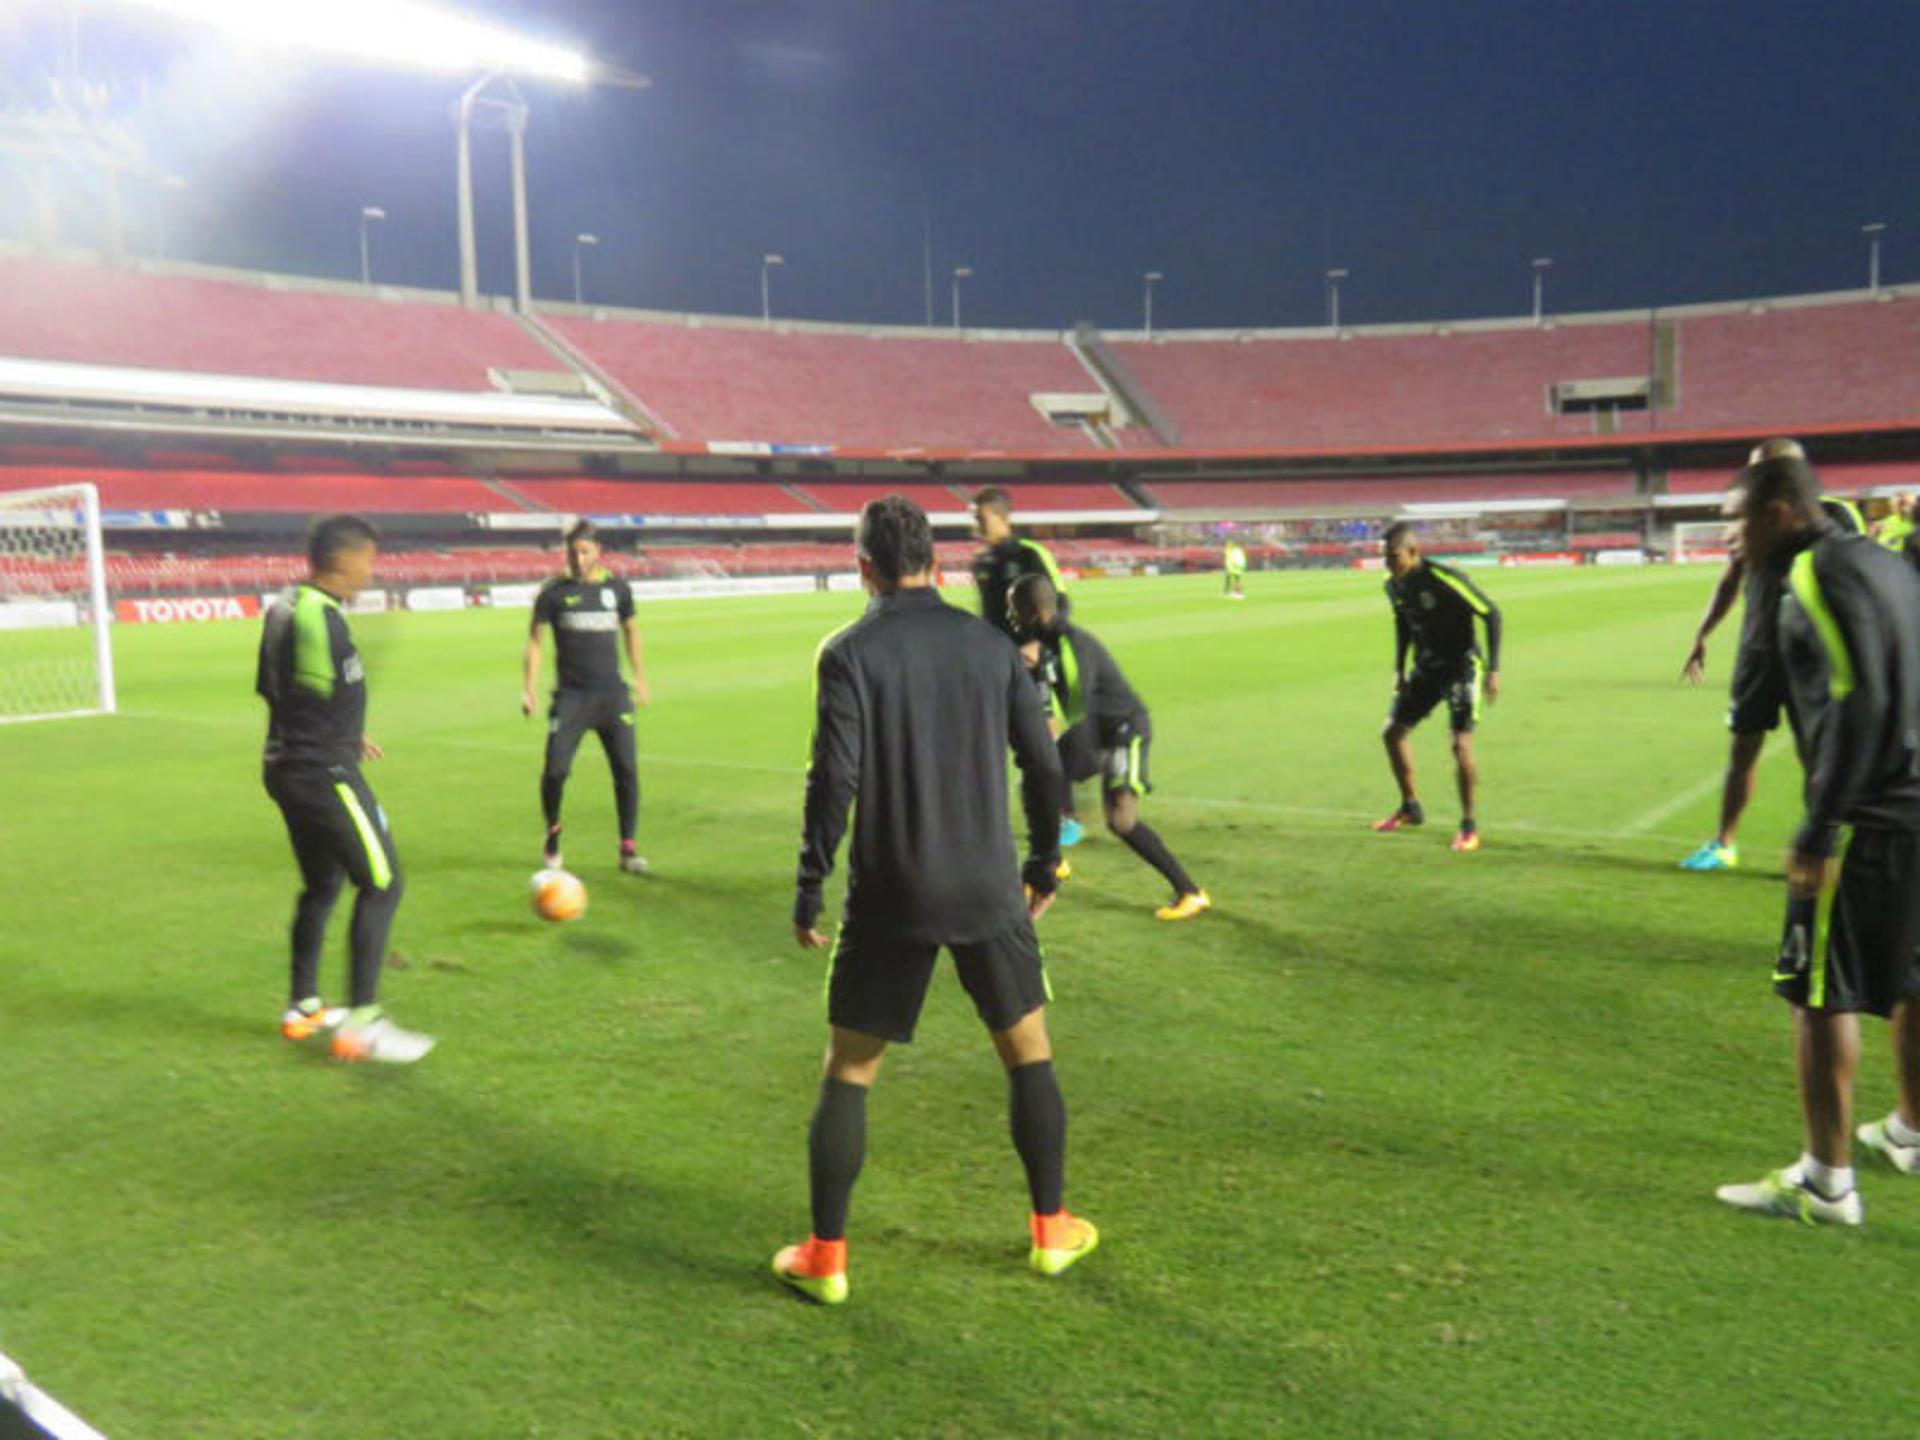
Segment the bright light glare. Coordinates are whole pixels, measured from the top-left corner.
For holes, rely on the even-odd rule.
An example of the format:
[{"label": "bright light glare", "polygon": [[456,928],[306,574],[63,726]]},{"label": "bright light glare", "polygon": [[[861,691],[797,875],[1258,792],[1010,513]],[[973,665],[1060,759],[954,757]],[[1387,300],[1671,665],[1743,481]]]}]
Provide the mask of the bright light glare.
[{"label": "bright light glare", "polygon": [[534,76],[584,85],[591,77],[591,66],[584,54],[526,39],[509,31],[413,0],[198,0],[123,0],[150,9],[209,24],[235,38],[264,44],[319,50],[354,59],[469,74],[492,72]]}]

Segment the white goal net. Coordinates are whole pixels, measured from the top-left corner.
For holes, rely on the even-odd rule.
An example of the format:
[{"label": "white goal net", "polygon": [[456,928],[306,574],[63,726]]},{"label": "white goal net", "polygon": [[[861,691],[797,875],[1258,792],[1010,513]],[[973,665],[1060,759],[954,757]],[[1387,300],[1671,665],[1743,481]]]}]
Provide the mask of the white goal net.
[{"label": "white goal net", "polygon": [[97,493],[91,484],[0,493],[0,723],[113,712],[115,704],[108,605]]},{"label": "white goal net", "polygon": [[1726,534],[1728,522],[1722,521],[1682,522],[1673,526],[1670,557],[1673,563],[1724,562],[1728,557]]}]

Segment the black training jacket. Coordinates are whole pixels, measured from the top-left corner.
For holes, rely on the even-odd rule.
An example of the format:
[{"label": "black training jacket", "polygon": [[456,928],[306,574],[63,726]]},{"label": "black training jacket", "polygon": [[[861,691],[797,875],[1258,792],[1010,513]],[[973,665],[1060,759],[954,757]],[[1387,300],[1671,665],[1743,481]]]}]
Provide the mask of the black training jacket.
[{"label": "black training jacket", "polygon": [[986,939],[1025,914],[1026,904],[1009,821],[1007,755],[1010,746],[1021,770],[1029,849],[1027,879],[1049,890],[1057,863],[1061,769],[1038,692],[1012,643],[987,624],[945,603],[936,589],[915,587],[873,599],[863,616],[822,643],[818,656],[816,714],[794,912],[795,924],[813,926],[822,909],[822,889],[854,807],[845,919],[904,941],[950,944]]},{"label": "black training jacket", "polygon": [[1863,536],[1847,534],[1823,522],[1770,563],[1784,587],[1777,609],[1776,646],[1787,677],[1805,775],[1806,814],[1793,846],[1802,853],[1823,857],[1834,852],[1841,823],[1879,828],[1920,829],[1920,578],[1903,558]]}]

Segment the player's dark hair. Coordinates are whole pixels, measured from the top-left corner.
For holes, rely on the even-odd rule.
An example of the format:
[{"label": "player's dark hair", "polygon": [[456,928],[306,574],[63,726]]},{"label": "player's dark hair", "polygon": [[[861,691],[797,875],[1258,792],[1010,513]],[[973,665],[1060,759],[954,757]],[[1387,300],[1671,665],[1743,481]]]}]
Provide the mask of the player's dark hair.
[{"label": "player's dark hair", "polygon": [[565,533],[565,543],[571,545],[574,541],[584,539],[598,541],[598,530],[591,521],[586,519],[578,519]]},{"label": "player's dark hair", "polygon": [[1006,490],[997,486],[986,486],[977,490],[971,498],[971,505],[977,509],[990,509],[1005,517],[1010,516],[1012,507],[1010,496]]},{"label": "player's dark hair", "polygon": [[1051,624],[1058,614],[1058,598],[1056,590],[1047,577],[1041,574],[1026,574],[1015,582],[1008,594],[1009,618],[1016,633],[1023,638],[1034,638],[1038,632]]},{"label": "player's dark hair", "polygon": [[1763,460],[1742,470],[1733,487],[1744,493],[1743,510],[1750,515],[1758,513],[1777,501],[1786,503],[1801,520],[1811,522],[1819,517],[1820,485],[1816,471],[1804,458],[1783,455]]},{"label": "player's dark hair", "polygon": [[890,582],[931,569],[936,555],[930,522],[920,506],[901,495],[893,494],[867,502],[863,509],[856,528],[856,544],[860,555],[867,559],[880,579]]},{"label": "player's dark hair", "polygon": [[1412,523],[1400,521],[1392,524],[1383,532],[1382,539],[1386,548],[1397,548],[1408,541],[1417,539]]},{"label": "player's dark hair", "polygon": [[307,549],[309,564],[313,573],[323,573],[332,568],[337,557],[343,552],[378,543],[379,535],[373,525],[359,516],[348,514],[332,514],[316,518],[310,529]]}]

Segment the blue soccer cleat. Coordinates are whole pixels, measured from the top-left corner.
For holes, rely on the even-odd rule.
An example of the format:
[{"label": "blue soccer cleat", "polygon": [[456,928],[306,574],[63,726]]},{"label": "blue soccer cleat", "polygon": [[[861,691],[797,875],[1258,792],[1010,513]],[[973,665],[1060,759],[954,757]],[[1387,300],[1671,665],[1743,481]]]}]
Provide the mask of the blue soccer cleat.
[{"label": "blue soccer cleat", "polygon": [[1083,837],[1083,830],[1078,820],[1070,815],[1061,819],[1059,843],[1062,848],[1070,848],[1080,843]]},{"label": "blue soccer cleat", "polygon": [[1714,871],[1735,869],[1738,864],[1738,852],[1735,846],[1722,844],[1717,839],[1706,842],[1679,864],[1681,869],[1691,871]]}]

